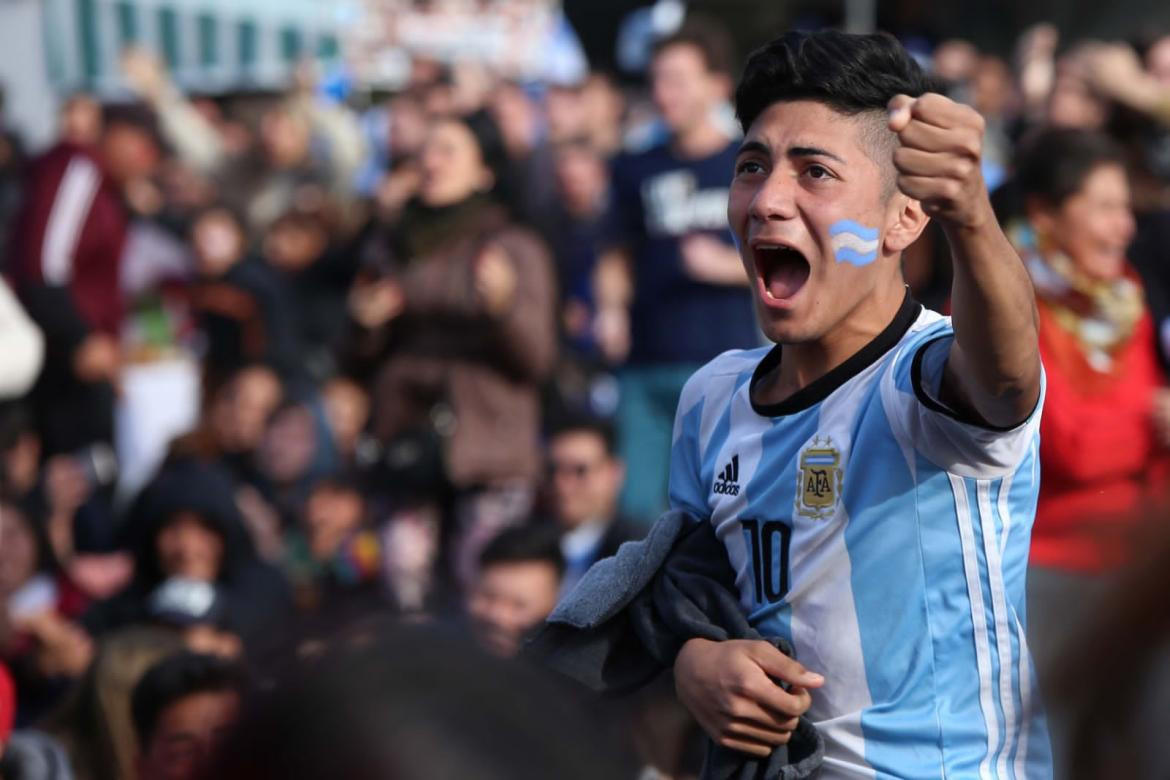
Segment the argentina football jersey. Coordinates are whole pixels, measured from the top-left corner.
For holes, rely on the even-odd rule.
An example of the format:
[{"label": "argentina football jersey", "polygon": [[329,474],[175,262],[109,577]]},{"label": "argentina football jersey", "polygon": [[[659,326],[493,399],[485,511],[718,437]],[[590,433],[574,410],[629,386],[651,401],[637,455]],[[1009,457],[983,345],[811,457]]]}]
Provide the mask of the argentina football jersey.
[{"label": "argentina football jersey", "polygon": [[1018,428],[998,430],[966,423],[939,401],[939,389],[953,334],[950,321],[907,298],[893,322],[859,353],[779,404],[761,405],[752,401],[752,385],[780,363],[780,347],[724,353],[695,374],[682,392],[674,430],[670,485],[671,505],[710,521],[727,550],[744,610],[761,634],[789,639],[801,664],[825,676],[808,713],[826,739],[826,778],[1043,778],[1052,775],[1048,739],[1024,632],[1025,579],[1030,531],[1039,486],[1038,447],[1039,408]]}]

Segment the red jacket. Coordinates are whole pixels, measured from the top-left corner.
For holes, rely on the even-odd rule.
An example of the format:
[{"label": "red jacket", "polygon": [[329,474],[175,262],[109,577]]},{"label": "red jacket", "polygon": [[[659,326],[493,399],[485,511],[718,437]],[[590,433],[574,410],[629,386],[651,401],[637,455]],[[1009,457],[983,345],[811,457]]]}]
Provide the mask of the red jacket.
[{"label": "red jacket", "polygon": [[1124,563],[1132,531],[1156,488],[1164,485],[1165,452],[1157,445],[1152,421],[1153,397],[1165,381],[1157,361],[1153,322],[1147,311],[1116,358],[1115,371],[1107,376],[1091,370],[1070,333],[1059,326],[1041,302],[1040,307],[1040,348],[1047,375],[1047,392],[1040,430],[1041,485],[1031,550],[1031,564],[1077,571],[1100,572]]},{"label": "red jacket", "polygon": [[120,261],[129,221],[120,194],[90,150],[62,142],[48,151],[30,165],[22,209],[14,223],[13,240],[8,267],[16,287],[29,312],[46,333],[50,355],[68,356],[91,330],[117,336],[123,319],[123,302],[119,284]]}]

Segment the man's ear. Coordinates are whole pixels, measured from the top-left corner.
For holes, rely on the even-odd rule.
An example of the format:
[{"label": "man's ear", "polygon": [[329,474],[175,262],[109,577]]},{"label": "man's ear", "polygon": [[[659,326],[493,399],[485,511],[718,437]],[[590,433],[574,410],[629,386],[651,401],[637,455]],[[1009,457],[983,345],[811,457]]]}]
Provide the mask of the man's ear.
[{"label": "man's ear", "polygon": [[918,239],[928,223],[930,218],[925,213],[919,201],[908,197],[900,192],[897,192],[891,197],[883,246],[884,253],[892,255],[901,253]]}]

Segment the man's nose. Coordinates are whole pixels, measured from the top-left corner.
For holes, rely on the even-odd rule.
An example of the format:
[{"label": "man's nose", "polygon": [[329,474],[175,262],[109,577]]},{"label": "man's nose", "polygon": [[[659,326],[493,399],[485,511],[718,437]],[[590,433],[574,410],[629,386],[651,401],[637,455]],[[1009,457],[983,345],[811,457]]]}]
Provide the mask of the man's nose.
[{"label": "man's nose", "polygon": [[784,171],[775,171],[762,182],[752,199],[749,214],[755,220],[764,221],[793,219],[796,214],[795,200],[796,190],[796,181]]}]

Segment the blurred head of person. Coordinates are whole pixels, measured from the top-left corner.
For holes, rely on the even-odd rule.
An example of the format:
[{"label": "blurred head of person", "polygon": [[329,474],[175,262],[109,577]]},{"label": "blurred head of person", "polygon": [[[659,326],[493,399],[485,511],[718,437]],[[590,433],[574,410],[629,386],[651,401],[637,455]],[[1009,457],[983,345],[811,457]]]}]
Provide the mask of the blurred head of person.
[{"label": "blurred head of person", "polygon": [[980,59],[978,49],[968,41],[960,39],[950,39],[940,43],[933,53],[932,62],[932,68],[935,75],[949,85],[957,85],[969,82],[975,74]]},{"label": "blurred head of person", "polygon": [[[37,530],[23,510],[16,504],[0,497],[0,599],[12,596],[39,574],[52,572],[54,558],[47,538]],[[15,606],[10,602],[9,607]]]},{"label": "blurred head of person", "polygon": [[139,105],[108,106],[104,113],[100,149],[105,169],[114,180],[121,184],[143,180],[155,175],[161,158],[161,149],[153,115],[149,108]]},{"label": "blurred head of person", "polygon": [[331,471],[336,452],[321,405],[311,401],[292,400],[288,401],[272,415],[258,454],[260,467],[268,479],[276,486],[292,486],[305,483],[313,477]]},{"label": "blurred head of person", "polygon": [[419,153],[426,139],[429,125],[427,114],[421,98],[416,92],[406,92],[393,97],[389,103],[389,150],[392,163],[404,158],[413,157]]},{"label": "blurred head of person", "polygon": [[[917,98],[934,86],[901,44],[887,34],[853,35],[825,30],[787,33],[750,55],[735,95],[736,112],[746,135],[736,158],[728,203],[728,217],[752,288],[761,326],[769,340],[786,344],[815,342],[834,332],[870,298],[902,299],[905,289],[901,269],[901,253],[915,241],[929,222],[919,203],[897,190],[893,154],[897,139],[888,128],[887,103],[899,93]],[[877,234],[861,265],[839,261],[832,230],[847,220]]]},{"label": "blurred head of person", "polygon": [[367,392],[357,383],[350,379],[342,377],[335,377],[327,382],[321,392],[326,417],[338,452],[347,457],[353,455],[370,416],[370,398]]},{"label": "blurred head of person", "polygon": [[155,542],[159,565],[164,575],[210,583],[218,580],[224,556],[224,540],[219,529],[204,515],[192,510],[182,510],[175,513],[164,522],[158,531]]},{"label": "blurred head of person", "polygon": [[467,117],[440,119],[432,125],[421,153],[421,182],[419,188],[419,200],[427,207],[440,208],[458,204],[478,194],[489,193],[496,184],[498,168],[502,161],[503,148],[498,129],[492,119],[483,111]]},{"label": "blurred head of person", "polygon": [[155,477],[142,491],[132,507],[122,530],[126,545],[135,551],[135,580],[130,589],[141,598],[169,579],[208,583],[226,582],[256,561],[256,554],[235,498],[235,483],[226,471],[195,457],[178,457],[166,462]]},{"label": "blurred head of person", "polygon": [[590,120],[588,115],[589,105],[583,84],[552,84],[546,90],[544,104],[548,138],[554,144],[562,143],[581,136],[588,131]]},{"label": "blurred head of person", "polygon": [[454,635],[422,627],[397,626],[333,642],[311,666],[299,667],[251,708],[229,740],[212,775],[221,780],[332,780],[336,778],[393,778],[397,780],[432,780],[436,778],[481,778],[485,780],[587,780],[638,775],[575,696],[527,665],[493,658]]},{"label": "blurred head of person", "polygon": [[31,412],[23,404],[12,402],[0,403],[0,492],[17,497],[26,495],[36,486],[40,473],[41,442]]},{"label": "blurred head of person", "polygon": [[1109,102],[1095,92],[1088,80],[1084,51],[1073,50],[1058,60],[1053,84],[1045,110],[1046,123],[1054,127],[1101,130],[1109,119]]},{"label": "blurred head of person", "polygon": [[250,453],[256,450],[262,439],[270,418],[283,400],[284,390],[279,376],[269,367],[255,363],[238,369],[219,390],[212,404],[209,419],[218,448],[227,453]]},{"label": "blurred head of person", "polygon": [[1089,131],[1073,129],[1051,129],[1040,133],[1030,140],[1018,165],[1018,183],[1025,201],[1028,219],[1034,229],[1040,251],[1056,250],[1067,256],[1081,273],[1094,280],[1107,281],[1119,278],[1126,269],[1126,253],[1135,231],[1124,153],[1108,137]]},{"label": "blurred head of person", "polygon": [[582,138],[565,140],[557,145],[554,161],[554,171],[560,195],[566,212],[576,218],[590,218],[598,215],[604,210],[609,181],[608,167],[602,155]]},{"label": "blurred head of person", "polygon": [[259,132],[260,142],[268,162],[275,170],[285,170],[299,168],[309,161],[311,149],[311,128],[305,119],[284,106],[276,106],[267,110],[261,118]]},{"label": "blurred head of person", "polygon": [[488,109],[491,117],[497,126],[504,149],[511,159],[524,159],[537,144],[541,128],[541,116],[539,107],[529,94],[521,85],[507,81],[500,84],[492,94]]},{"label": "blurred head of person", "polygon": [[650,66],[649,75],[653,101],[664,122],[673,135],[684,135],[708,123],[716,107],[729,96],[731,89],[731,64],[734,57],[729,37],[722,27],[706,20],[689,20],[680,30],[656,43]]},{"label": "blurred head of person", "polygon": [[181,652],[163,659],[148,670],[134,688],[131,698],[131,711],[139,745],[138,776],[141,780],[194,780],[201,777],[221,744],[237,721],[246,692],[246,677],[238,664],[218,656]]},{"label": "blurred head of person", "polygon": [[476,637],[489,652],[504,657],[514,656],[519,650],[526,635],[540,624],[552,611],[556,604],[565,567],[556,529],[530,526],[506,530],[485,547],[480,559],[479,574],[470,591],[467,602],[467,611]]},{"label": "blurred head of person", "polygon": [[1011,69],[1003,59],[993,56],[980,56],[971,78],[971,93],[972,106],[986,118],[995,119],[1005,117],[1015,106],[1017,99]]},{"label": "blurred head of person", "polygon": [[309,493],[303,512],[303,525],[311,557],[320,562],[327,562],[337,554],[345,542],[365,524],[366,508],[364,498],[356,485],[344,479],[327,478],[318,482]]},{"label": "blurred head of person", "polygon": [[264,257],[273,266],[284,273],[294,274],[307,268],[324,255],[330,244],[330,227],[322,214],[289,212],[276,219],[269,228],[264,243]]},{"label": "blurred head of person", "polygon": [[582,89],[581,98],[585,106],[588,136],[592,145],[608,158],[620,150],[622,139],[622,122],[625,111],[625,100],[621,91],[611,78],[601,73],[591,73]]},{"label": "blurred head of person", "polygon": [[189,236],[199,273],[206,278],[215,278],[221,276],[245,257],[247,250],[247,239],[242,220],[225,206],[218,205],[208,208],[194,217],[189,230]]},{"label": "blurred head of person", "polygon": [[99,143],[102,133],[102,109],[96,99],[86,93],[75,93],[66,99],[62,107],[60,119],[61,125],[60,129],[62,140],[69,143],[93,148]]},{"label": "blurred head of person", "polygon": [[1154,39],[1145,49],[1144,61],[1147,72],[1162,85],[1164,89],[1170,89],[1170,34],[1164,34]]},{"label": "blurred head of person", "polygon": [[569,423],[556,431],[548,443],[548,466],[553,513],[562,530],[569,531],[588,523],[609,522],[615,518],[617,502],[624,478],[625,467],[615,453],[615,437],[611,426],[601,421],[583,421]]}]

